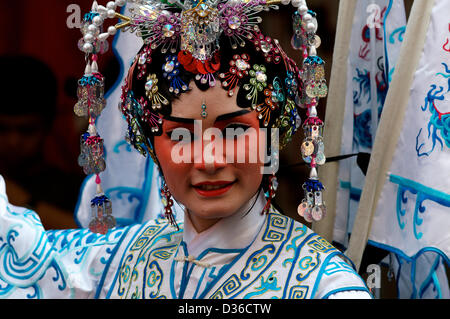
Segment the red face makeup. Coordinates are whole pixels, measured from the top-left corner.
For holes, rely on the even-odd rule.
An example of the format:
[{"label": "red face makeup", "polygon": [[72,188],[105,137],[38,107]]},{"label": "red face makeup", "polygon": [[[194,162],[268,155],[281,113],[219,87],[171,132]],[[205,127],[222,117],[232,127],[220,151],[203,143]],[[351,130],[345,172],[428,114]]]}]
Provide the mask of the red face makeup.
[{"label": "red face makeup", "polygon": [[[198,232],[208,228],[221,218],[230,216],[248,201],[258,191],[262,178],[261,170],[262,162],[253,154],[258,154],[260,140],[266,142],[259,129],[259,122],[256,111],[241,108],[237,106],[235,98],[228,97],[225,91],[219,87],[214,87],[205,92],[195,88],[191,92],[183,94],[180,99],[173,103],[171,116],[163,121],[163,135],[154,138],[154,147],[164,175],[166,183],[175,199],[186,207],[192,222]],[[201,105],[206,102],[208,114],[206,118],[201,118]],[[181,155],[183,162],[176,158],[173,153]],[[194,125],[194,120],[202,121]],[[184,137],[191,137],[187,141]],[[198,105],[198,109],[192,106]],[[174,141],[174,137],[179,139]]]}]

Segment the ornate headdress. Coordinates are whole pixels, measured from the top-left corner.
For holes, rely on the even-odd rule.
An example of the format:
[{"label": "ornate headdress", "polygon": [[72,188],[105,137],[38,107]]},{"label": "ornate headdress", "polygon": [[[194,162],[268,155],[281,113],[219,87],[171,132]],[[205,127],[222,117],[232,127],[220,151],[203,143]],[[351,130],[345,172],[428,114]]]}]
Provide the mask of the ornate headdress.
[{"label": "ornate headdress", "polygon": [[[293,15],[293,35],[291,43],[294,49],[299,50],[303,61],[300,69],[283,51],[277,40],[264,35],[258,26],[261,21],[260,12],[278,9],[277,3],[290,4],[290,0],[276,1],[266,0],[220,1],[128,0],[130,16],[125,16],[117,11],[126,4],[127,0],[114,0],[103,6],[94,1],[91,11],[85,15],[81,29],[83,37],[79,42],[79,47],[85,54],[87,63],[84,76],[79,80],[78,94],[79,100],[75,107],[75,114],[89,117],[89,128],[81,138],[81,154],[78,160],[86,174],[97,174],[97,196],[92,200],[93,218],[90,226],[91,230],[104,233],[115,224],[109,199],[103,194],[99,173],[105,169],[103,142],[95,127],[95,121],[105,106],[103,76],[99,73],[97,63],[98,55],[104,53],[108,48],[107,38],[116,34],[117,30],[132,32],[143,39],[144,45],[133,61],[123,87],[119,108],[125,117],[128,124],[127,140],[143,155],[149,155],[157,162],[152,145],[152,136],[160,134],[164,114],[170,114],[171,102],[189,89],[190,82],[194,81],[199,88],[204,89],[220,84],[230,97],[237,93],[237,104],[242,107],[252,107],[258,114],[262,127],[279,128],[281,149],[288,143],[301,125],[306,135],[301,147],[302,158],[311,168],[310,178],[302,185],[307,198],[299,205],[298,213],[308,221],[320,220],[326,212],[322,199],[323,185],[318,181],[316,167],[325,163],[324,148],[322,140],[323,123],[317,116],[318,99],[327,95],[324,70],[324,61],[316,55],[316,49],[320,44],[320,38],[316,35],[317,27],[316,14],[307,7],[305,0],[293,0],[292,5],[297,8]],[[120,18],[121,22],[104,30],[103,24],[107,18]],[[299,107],[307,109],[307,118],[302,124],[298,112]],[[269,199],[273,197],[276,186],[272,175]],[[208,115],[202,105],[202,117]]]}]

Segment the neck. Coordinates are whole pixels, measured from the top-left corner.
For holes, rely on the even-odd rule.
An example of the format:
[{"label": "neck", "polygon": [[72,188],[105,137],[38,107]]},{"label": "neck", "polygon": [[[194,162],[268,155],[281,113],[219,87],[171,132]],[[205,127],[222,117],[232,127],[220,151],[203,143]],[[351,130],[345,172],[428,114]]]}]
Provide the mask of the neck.
[{"label": "neck", "polygon": [[[208,219],[202,218],[198,218],[192,213],[188,210],[188,215],[190,220],[193,227],[196,231],[198,233],[205,231],[213,226],[218,222],[223,219],[229,217]],[[249,200],[244,204],[235,212],[228,217],[239,215],[245,216],[253,207],[263,189],[259,189],[257,193]]]},{"label": "neck", "polygon": [[197,218],[192,214],[190,213],[188,214],[192,224],[197,233],[200,233],[207,230],[208,229],[213,226],[223,218],[209,219],[201,219]]},{"label": "neck", "polygon": [[266,201],[263,191],[260,191],[252,197],[252,198],[233,214],[227,217],[218,219],[207,228],[203,230],[199,231],[200,228],[196,228],[188,211],[185,209],[185,218],[183,235],[183,239],[187,246],[189,252],[193,255],[197,255],[203,250],[209,247],[228,249],[235,249],[247,246],[255,237],[265,219],[261,214]]}]

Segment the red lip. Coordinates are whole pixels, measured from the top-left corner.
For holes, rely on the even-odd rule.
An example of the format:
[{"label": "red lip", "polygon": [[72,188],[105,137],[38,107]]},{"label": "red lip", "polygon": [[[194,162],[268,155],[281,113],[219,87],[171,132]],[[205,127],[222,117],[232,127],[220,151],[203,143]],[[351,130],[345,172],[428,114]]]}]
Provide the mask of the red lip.
[{"label": "red lip", "polygon": [[[232,182],[228,181],[215,181],[213,182],[207,181],[199,183],[193,185],[193,187],[197,193],[201,195],[202,196],[209,197],[213,197],[221,195],[227,192],[234,185],[235,181]],[[205,185],[209,185],[218,186],[221,188],[210,190],[201,189],[200,187]]]}]

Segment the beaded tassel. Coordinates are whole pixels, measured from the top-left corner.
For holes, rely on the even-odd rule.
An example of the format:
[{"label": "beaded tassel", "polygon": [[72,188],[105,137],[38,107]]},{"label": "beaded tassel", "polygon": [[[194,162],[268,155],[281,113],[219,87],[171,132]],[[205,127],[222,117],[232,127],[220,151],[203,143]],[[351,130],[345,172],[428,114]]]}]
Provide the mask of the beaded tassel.
[{"label": "beaded tassel", "polygon": [[324,145],[322,136],[323,130],[323,123],[317,116],[317,109],[318,99],[326,96],[328,89],[326,84],[323,60],[316,55],[316,49],[320,44],[320,38],[316,35],[317,25],[316,14],[307,8],[305,0],[293,16],[294,35],[291,42],[293,48],[302,51],[304,60],[303,59],[302,79],[304,84],[302,94],[300,98],[302,104],[306,105],[308,109],[307,114],[308,117],[302,125],[305,137],[301,145],[301,152],[302,158],[311,168],[309,179],[302,186],[305,194],[304,198],[298,207],[298,214],[308,222],[317,221],[321,220],[326,215],[326,207],[323,201],[323,192],[324,188],[317,175],[317,166],[325,164],[326,159],[324,153]]},{"label": "beaded tassel", "polygon": [[318,221],[325,217],[326,211],[326,207],[323,202],[323,194],[322,192],[324,188],[322,184],[318,179],[316,171],[314,167],[311,171],[310,178],[302,185],[305,195],[305,197],[302,202],[298,207],[298,214],[306,220],[307,222]]},{"label": "beaded tassel", "polygon": [[88,175],[95,174],[96,178],[97,189],[96,194],[91,201],[92,220],[89,224],[89,228],[92,232],[104,234],[116,225],[115,219],[112,215],[112,208],[110,199],[104,194],[101,185],[101,180],[99,174],[104,171],[106,167],[103,140],[97,132],[95,125],[96,120],[106,105],[106,101],[104,97],[104,77],[98,70],[97,60],[98,54],[102,54],[106,52],[108,48],[107,35],[114,34],[116,29],[110,28],[106,34],[100,34],[102,26],[102,14],[98,12],[99,5],[94,1],[91,11],[84,16],[83,22],[81,30],[83,37],[79,42],[79,49],[84,52],[87,63],[83,77],[78,82],[78,87],[77,92],[78,100],[74,107],[74,111],[77,116],[88,118],[89,122],[88,130],[81,136],[80,143],[81,152],[78,158],[78,163],[83,169],[84,173]]},{"label": "beaded tassel", "polygon": [[97,194],[91,201],[91,205],[92,219],[88,226],[90,230],[95,233],[106,234],[108,230],[113,228],[117,225],[115,219],[112,215],[112,209],[111,202],[108,197],[106,197],[101,189],[99,176],[97,174]]},{"label": "beaded tassel", "polygon": [[166,187],[165,183],[161,189],[161,197],[164,208],[164,214],[165,218],[169,221],[170,225],[176,227],[179,231],[179,227],[172,212],[173,200],[171,197],[171,194],[167,186]]},{"label": "beaded tassel", "polygon": [[278,186],[278,182],[275,174],[273,173],[269,178],[269,188],[267,193],[266,194],[267,201],[262,211],[262,214],[268,214],[270,210],[271,203],[273,198],[275,197]]}]

